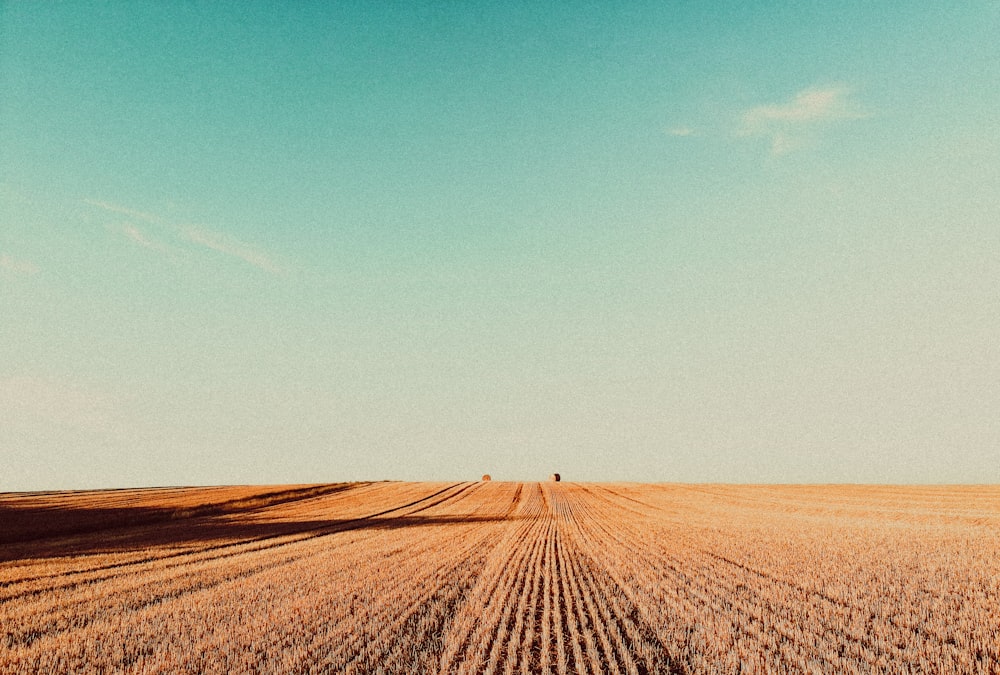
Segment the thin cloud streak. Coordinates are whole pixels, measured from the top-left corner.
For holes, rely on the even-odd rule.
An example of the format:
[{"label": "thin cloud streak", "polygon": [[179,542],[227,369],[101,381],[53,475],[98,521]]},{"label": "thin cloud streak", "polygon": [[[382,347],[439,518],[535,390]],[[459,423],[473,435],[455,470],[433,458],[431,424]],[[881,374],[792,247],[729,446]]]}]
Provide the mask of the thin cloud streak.
[{"label": "thin cloud streak", "polygon": [[[169,230],[179,239],[240,260],[271,274],[280,275],[284,270],[266,253],[252,246],[223,233],[200,227],[170,224],[158,215],[95,199],[83,199],[85,203],[112,213],[128,216],[137,220],[142,220]],[[131,222],[117,225],[108,225],[109,229],[121,234],[142,247],[168,253],[169,247],[157,241]]]},{"label": "thin cloud streak", "polygon": [[241,260],[267,272],[277,275],[282,273],[281,268],[266,254],[242,242],[224,234],[201,228],[188,226],[181,228],[181,236],[188,241]]},{"label": "thin cloud streak", "polygon": [[135,244],[145,248],[163,253],[169,252],[167,246],[156,240],[144,231],[130,223],[123,223],[119,224],[110,224],[106,227],[111,231],[116,233],[122,235]]},{"label": "thin cloud streak", "polygon": [[163,219],[154,214],[136,210],[115,204],[99,200],[89,199],[83,199],[84,203],[111,212],[128,216],[140,220],[153,223],[158,223],[163,221]]},{"label": "thin cloud streak", "polygon": [[0,269],[16,274],[27,275],[33,275],[38,273],[39,269],[36,265],[28,261],[20,260],[14,258],[4,253],[0,255]]},{"label": "thin cloud streak", "polygon": [[135,226],[127,225],[122,229],[125,235],[140,245],[149,248],[160,248],[156,243],[151,240]]}]

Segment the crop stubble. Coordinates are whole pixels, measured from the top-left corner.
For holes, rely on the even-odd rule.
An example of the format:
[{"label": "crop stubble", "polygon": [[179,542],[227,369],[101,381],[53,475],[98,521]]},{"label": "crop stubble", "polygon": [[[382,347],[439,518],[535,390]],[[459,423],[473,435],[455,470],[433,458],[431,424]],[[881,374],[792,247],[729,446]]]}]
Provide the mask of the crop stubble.
[{"label": "crop stubble", "polygon": [[102,671],[106,672],[591,673],[831,672],[1000,672],[1000,487],[761,486],[521,483],[479,483],[366,483],[304,486],[149,489],[0,495],[0,673]]}]

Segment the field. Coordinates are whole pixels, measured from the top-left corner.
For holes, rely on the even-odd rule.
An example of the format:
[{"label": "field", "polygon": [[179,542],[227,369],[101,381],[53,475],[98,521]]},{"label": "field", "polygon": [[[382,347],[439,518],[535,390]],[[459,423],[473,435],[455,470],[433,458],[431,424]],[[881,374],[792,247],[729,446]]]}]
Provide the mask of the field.
[{"label": "field", "polygon": [[1000,487],[758,486],[471,482],[458,484],[377,482],[307,486],[175,488],[0,495],[0,672],[273,673],[730,673],[755,672],[890,673],[1000,673]]}]

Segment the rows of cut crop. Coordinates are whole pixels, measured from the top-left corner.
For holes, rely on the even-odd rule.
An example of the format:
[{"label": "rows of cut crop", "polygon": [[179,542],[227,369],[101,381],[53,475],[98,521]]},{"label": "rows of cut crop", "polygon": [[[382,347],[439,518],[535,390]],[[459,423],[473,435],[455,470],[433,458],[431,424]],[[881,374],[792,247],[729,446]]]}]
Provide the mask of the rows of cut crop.
[{"label": "rows of cut crop", "polygon": [[[478,483],[374,483],[341,485],[147,490],[0,496],[0,516],[9,516],[26,538],[7,546],[0,568],[0,673],[87,671],[153,673],[182,672],[513,673],[920,672],[1000,673],[1000,489],[988,487],[767,486]],[[46,526],[40,518],[47,512],[57,521]]]},{"label": "rows of cut crop", "polygon": [[443,671],[472,672],[498,672],[504,661],[516,612],[534,569],[534,561],[541,538],[538,533],[545,525],[541,499],[536,485],[518,487],[517,502],[509,517],[512,525],[495,543],[474,587],[469,594],[465,603],[457,609],[444,642],[445,647],[440,656],[439,665]]},{"label": "rows of cut crop", "polygon": [[[81,525],[81,531],[13,544],[3,549],[10,562],[0,563],[0,590],[16,584],[23,589],[26,584],[52,578],[58,584],[75,583],[80,576],[98,575],[105,570],[128,572],[140,571],[143,565],[161,559],[178,558],[278,537],[330,523],[321,520],[288,522],[279,515],[318,501],[327,515],[361,516],[384,499],[394,499],[384,483],[324,486],[320,496],[306,492],[291,500],[286,496],[275,504],[265,504],[272,491],[243,488],[195,488],[186,496],[172,489],[165,507],[138,506],[140,513],[165,511],[180,515],[164,520],[143,521],[127,514],[119,521],[106,514],[129,509],[120,505],[113,508],[100,508],[99,492],[89,495],[82,506],[73,499],[63,510],[47,505],[13,506],[7,502],[6,511],[0,511],[5,519],[23,520],[23,512],[45,515],[55,521],[54,527],[61,531],[74,522]],[[200,507],[195,506],[202,496],[216,499]],[[232,506],[234,493],[241,504],[251,503],[253,507]],[[152,501],[147,493],[160,491],[140,491],[146,504]],[[116,490],[108,497],[115,502],[121,498]],[[7,597],[0,591],[0,599]]]},{"label": "rows of cut crop", "polygon": [[[126,574],[77,583],[63,589],[24,595],[0,606],[0,622],[8,628],[0,668],[6,672],[79,670],[99,664],[103,669],[147,672],[285,670],[287,666],[367,672],[388,655],[408,667],[421,660],[437,660],[443,647],[433,643],[474,579],[492,529],[507,526],[502,519],[514,486],[463,506],[473,485],[434,486],[406,484],[372,516],[354,519],[355,529],[336,529],[349,519],[337,518],[332,531],[318,530],[306,537],[214,557],[173,560],[168,567],[158,558]],[[499,519],[461,519],[458,515],[477,511],[498,513]],[[400,634],[426,638],[400,649]],[[381,505],[368,499],[368,509]]]},{"label": "rows of cut crop", "polygon": [[[731,530],[717,534],[702,545],[723,566],[738,566],[734,573],[751,577],[757,575],[790,598],[783,604],[799,610],[821,607],[831,614],[835,630],[846,624],[852,640],[837,646],[847,650],[858,643],[866,647],[866,655],[885,652],[891,661],[918,664],[933,668],[962,669],[982,664],[993,668],[998,660],[998,622],[989,620],[997,615],[1000,586],[998,557],[1000,504],[993,489],[994,500],[983,499],[984,488],[956,488],[956,493],[966,493],[962,500],[944,498],[944,488],[916,488],[910,501],[902,488],[865,488],[868,508],[859,500],[847,514],[841,502],[834,502],[835,515],[824,517],[814,511],[823,501],[832,502],[830,489],[795,487],[786,501],[804,508],[803,516],[795,508],[780,516],[756,513],[750,508],[728,509]],[[815,627],[800,621],[802,611],[785,610],[795,625],[815,633]],[[785,499],[784,489],[770,489]]]},{"label": "rows of cut crop", "polygon": [[[130,580],[141,586],[146,573],[183,575],[195,563],[236,558],[258,551],[279,547],[314,536],[319,532],[345,528],[366,517],[366,512],[384,503],[392,504],[409,493],[396,494],[382,485],[359,487],[326,495],[320,507],[309,504],[292,505],[284,504],[274,512],[272,521],[257,513],[250,513],[243,519],[233,516],[191,518],[170,523],[115,529],[112,533],[100,532],[87,543],[79,536],[43,542],[33,556],[0,566],[0,601],[35,595],[63,595],[75,589],[117,579]],[[328,519],[287,521],[287,514],[297,508],[303,510],[324,508]],[[43,557],[53,550],[59,551],[57,557]],[[329,519],[330,513],[338,515],[338,519]]]},{"label": "rows of cut crop", "polygon": [[632,673],[667,672],[675,669],[650,625],[643,620],[637,608],[612,579],[585,549],[585,534],[580,521],[586,517],[584,503],[579,500],[580,491],[560,487],[551,489],[560,529],[559,566],[562,570],[563,594],[569,611],[575,613],[579,625],[584,626],[585,663],[598,668],[593,672]]},{"label": "rows of cut crop", "polygon": [[652,629],[643,623],[637,610],[578,544],[579,532],[575,512],[578,507],[572,487],[532,484],[526,487],[522,508],[513,516],[521,522],[496,546],[465,606],[458,610],[440,662],[440,672],[471,673],[631,673],[668,672],[668,660]]},{"label": "rows of cut crop", "polygon": [[[679,487],[671,500],[654,489],[592,486],[584,507],[597,511],[583,520],[593,551],[652,623],[660,626],[659,637],[670,653],[696,671],[745,667],[846,672],[912,671],[988,672],[998,664],[997,604],[996,529],[976,533],[978,551],[966,556],[970,543],[968,528],[956,531],[940,524],[900,519],[892,526],[848,522],[842,515],[824,520],[811,512],[800,517],[767,490],[761,504],[751,507],[754,490],[732,488],[701,496]],[[625,517],[644,502],[662,515],[642,519]],[[725,503],[731,492],[739,507]]]},{"label": "rows of cut crop", "polygon": [[[232,513],[244,515],[256,509],[272,507],[277,504],[324,496],[355,486],[349,483],[317,486],[277,486],[262,489],[258,486],[238,486],[191,488],[151,488],[96,491],[74,491],[33,494],[29,493],[0,495],[0,513],[4,526],[0,533],[0,544],[6,544],[3,558],[10,559],[17,557],[25,543],[40,539],[101,532],[104,537],[120,535],[122,530],[133,530],[142,525],[160,524],[201,516],[216,516]],[[53,553],[58,550],[35,544],[30,547],[33,553]],[[68,542],[64,539],[55,542],[65,547]]]}]

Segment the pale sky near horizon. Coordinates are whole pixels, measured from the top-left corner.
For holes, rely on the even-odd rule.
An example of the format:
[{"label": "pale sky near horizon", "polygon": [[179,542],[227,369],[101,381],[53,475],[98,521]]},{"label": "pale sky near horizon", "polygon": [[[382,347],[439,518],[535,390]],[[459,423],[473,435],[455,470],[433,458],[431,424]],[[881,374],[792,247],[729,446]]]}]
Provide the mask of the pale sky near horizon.
[{"label": "pale sky near horizon", "polygon": [[542,479],[554,470],[570,480],[741,482],[996,483],[1000,471],[1000,2],[860,2],[298,3],[0,2],[0,491],[150,485],[319,482],[368,479]]}]

